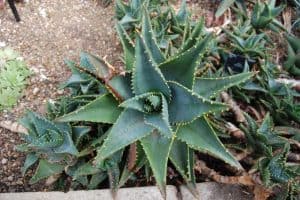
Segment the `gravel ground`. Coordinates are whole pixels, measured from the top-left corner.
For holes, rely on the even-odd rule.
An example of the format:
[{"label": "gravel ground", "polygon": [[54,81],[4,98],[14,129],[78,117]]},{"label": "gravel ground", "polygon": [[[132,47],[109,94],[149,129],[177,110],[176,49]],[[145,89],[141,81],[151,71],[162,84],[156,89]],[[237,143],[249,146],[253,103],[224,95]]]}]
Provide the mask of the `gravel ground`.
[{"label": "gravel ground", "polygon": [[[10,10],[7,6],[4,10],[0,10],[0,46],[9,46],[19,52],[33,73],[27,88],[18,104],[13,110],[0,113],[0,120],[10,120],[14,121],[22,115],[26,109],[31,109],[38,112],[43,113],[44,109],[44,104],[50,99],[55,99],[64,92],[58,89],[59,84],[66,79],[71,73],[62,61],[66,58],[78,61],[80,51],[87,51],[102,57],[106,56],[107,60],[114,64],[118,63],[120,48],[116,41],[116,36],[114,30],[114,15],[113,6],[106,8],[101,7],[91,0],[29,0],[24,4],[17,5],[22,20],[20,23],[16,23]],[[24,155],[15,150],[15,146],[21,143],[19,136],[4,129],[0,129],[0,192],[34,191],[47,189],[41,184],[30,186],[27,184],[29,177],[33,174],[29,172],[27,177],[23,178],[20,172],[20,169],[24,161]]]}]

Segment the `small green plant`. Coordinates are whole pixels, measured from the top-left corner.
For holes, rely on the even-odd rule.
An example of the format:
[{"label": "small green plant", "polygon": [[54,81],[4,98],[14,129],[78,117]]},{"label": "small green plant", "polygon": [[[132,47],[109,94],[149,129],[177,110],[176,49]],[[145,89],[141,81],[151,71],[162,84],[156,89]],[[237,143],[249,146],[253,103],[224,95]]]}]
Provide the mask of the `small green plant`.
[{"label": "small green plant", "polygon": [[0,110],[6,109],[10,108],[16,104],[18,99],[21,97],[22,91],[25,87],[26,83],[26,79],[30,74],[30,72],[27,68],[25,64],[16,53],[12,49],[8,48],[3,48],[5,49],[0,49]]},{"label": "small green plant", "polygon": [[295,30],[299,29],[300,25],[300,1],[298,0],[293,0],[294,5],[296,13],[296,18],[294,22],[293,20],[292,29],[297,29]]},{"label": "small green plant", "polygon": [[290,148],[290,144],[288,140],[292,140],[294,138],[288,139],[280,135],[276,130],[269,114],[266,115],[261,124],[258,124],[253,118],[246,114],[247,123],[247,127],[242,126],[242,128],[246,134],[247,141],[248,147],[255,157],[259,158],[257,163],[258,164],[254,166],[254,170],[258,170],[260,173],[261,179],[266,186],[270,188],[274,187],[279,184],[282,191],[280,195],[282,199],[296,199],[297,193],[300,188],[300,183],[297,178],[300,174],[299,169],[299,165],[291,165],[287,160],[288,154],[292,152]]},{"label": "small green plant", "polygon": [[294,36],[290,35],[286,35],[286,37],[288,45],[288,53],[286,62],[284,64],[285,70],[286,70],[295,76],[300,76],[300,39]]},{"label": "small green plant", "polygon": [[275,18],[281,13],[285,6],[283,5],[276,7],[276,0],[270,0],[270,1],[262,3],[259,0],[255,5],[252,14],[251,19],[251,23],[253,27],[257,30],[268,28],[274,31],[284,30],[284,28],[280,22]]}]

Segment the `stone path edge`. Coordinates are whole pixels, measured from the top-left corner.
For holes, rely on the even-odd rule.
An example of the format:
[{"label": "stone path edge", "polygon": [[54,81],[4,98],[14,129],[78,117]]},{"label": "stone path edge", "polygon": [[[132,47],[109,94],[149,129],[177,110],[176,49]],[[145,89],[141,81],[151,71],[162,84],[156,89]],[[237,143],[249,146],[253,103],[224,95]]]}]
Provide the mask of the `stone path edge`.
[{"label": "stone path edge", "polygon": [[[114,199],[109,189],[97,190],[92,190],[70,191],[66,193],[60,192],[34,192],[12,193],[0,193],[0,200],[52,200],[56,199],[63,200],[163,200],[160,192],[158,188],[154,186],[149,186],[147,187],[143,187],[123,188],[119,189]],[[197,190],[199,194],[199,200],[250,200],[254,199],[253,194],[251,193],[245,188],[239,185],[235,185],[223,184],[212,182],[206,182],[202,183],[197,183]],[[177,189],[175,186],[169,185],[166,187],[167,195],[167,200],[197,200],[184,185]]]}]

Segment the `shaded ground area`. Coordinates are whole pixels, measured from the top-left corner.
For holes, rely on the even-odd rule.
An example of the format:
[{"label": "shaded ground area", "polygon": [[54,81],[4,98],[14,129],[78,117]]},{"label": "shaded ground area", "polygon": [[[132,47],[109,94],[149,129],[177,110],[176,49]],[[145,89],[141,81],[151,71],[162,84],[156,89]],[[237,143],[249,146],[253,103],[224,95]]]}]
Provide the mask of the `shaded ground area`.
[{"label": "shaded ground area", "polygon": [[[58,89],[59,85],[62,81],[66,80],[70,73],[68,69],[62,61],[66,58],[77,61],[81,50],[90,52],[102,57],[106,56],[106,59],[114,64],[118,63],[119,56],[117,48],[116,36],[114,30],[114,15],[113,6],[106,8],[101,7],[91,0],[31,0],[26,3],[17,5],[19,11],[22,19],[21,23],[16,23],[11,12],[8,8],[0,11],[0,46],[9,46],[19,52],[34,74],[30,78],[28,86],[18,104],[13,110],[0,113],[0,120],[10,120],[14,121],[23,114],[26,109],[31,109],[38,112],[43,112],[45,102],[50,99],[54,100],[64,92]],[[44,186],[38,185],[30,186],[26,183],[29,177],[22,178],[20,170],[24,160],[25,156],[15,150],[15,146],[21,143],[19,136],[0,128],[0,192],[30,191],[43,190]]]}]

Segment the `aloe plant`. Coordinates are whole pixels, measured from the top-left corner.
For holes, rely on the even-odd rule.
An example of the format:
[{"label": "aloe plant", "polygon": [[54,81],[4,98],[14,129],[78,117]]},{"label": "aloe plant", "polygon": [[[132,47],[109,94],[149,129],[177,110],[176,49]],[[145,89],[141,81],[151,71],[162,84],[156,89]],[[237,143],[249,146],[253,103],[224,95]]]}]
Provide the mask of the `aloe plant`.
[{"label": "aloe plant", "polygon": [[254,6],[251,19],[251,23],[253,27],[257,30],[268,28],[274,31],[285,30],[281,23],[275,18],[281,13],[285,6],[283,4],[279,6],[276,7],[276,0],[270,0],[266,3],[267,2],[261,3],[259,0]]},{"label": "aloe plant", "polygon": [[[129,145],[136,143],[141,145],[152,170],[157,184],[165,197],[165,190],[168,159],[172,162],[188,183],[194,184],[195,179],[193,173],[193,151],[195,150],[210,154],[237,168],[241,169],[240,165],[221,143],[207,120],[206,116],[226,109],[226,105],[206,98],[200,95],[209,92],[214,95],[251,77],[252,73],[246,73],[220,79],[200,79],[195,77],[195,71],[199,66],[201,56],[213,36],[208,34],[204,39],[197,41],[195,46],[188,47],[172,57],[166,58],[160,50],[155,39],[148,16],[144,16],[141,33],[136,36],[135,44],[127,42],[123,42],[125,53],[131,56],[131,62],[126,63],[127,74],[111,76],[108,66],[104,66],[100,59],[90,55],[85,55],[90,65],[83,70],[101,81],[106,85],[109,93],[98,97],[93,101],[75,111],[60,117],[56,120],[62,122],[85,121],[113,124],[104,142],[98,150],[94,163],[98,165]],[[129,54],[128,47],[134,48],[134,56]],[[121,36],[127,33],[121,30]],[[205,85],[212,85],[208,90]]]},{"label": "aloe plant", "polygon": [[246,134],[248,148],[251,148],[251,152],[257,157],[259,158],[253,168],[254,170],[258,170],[260,173],[261,179],[266,186],[270,188],[275,186],[279,184],[282,190],[282,199],[287,199],[296,195],[299,190],[299,186],[300,182],[297,178],[299,175],[299,165],[292,165],[287,162],[287,155],[291,152],[290,145],[287,138],[281,136],[279,132],[274,128],[274,124],[269,114],[266,115],[261,124],[257,123],[254,119],[247,114],[245,114],[247,121],[247,128],[242,124],[242,129]]},{"label": "aloe plant", "polygon": [[288,53],[286,62],[284,64],[285,69],[293,75],[298,76],[300,75],[300,39],[294,36],[290,35],[286,35],[286,39],[288,43]]}]

